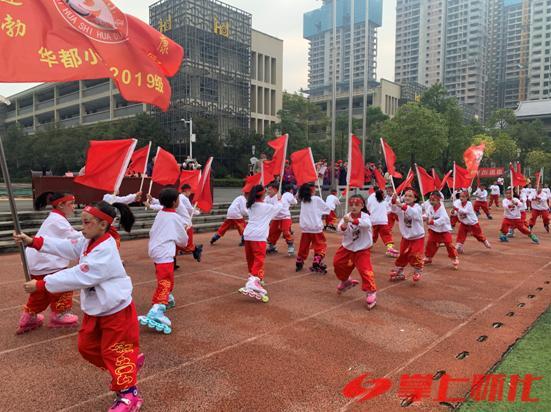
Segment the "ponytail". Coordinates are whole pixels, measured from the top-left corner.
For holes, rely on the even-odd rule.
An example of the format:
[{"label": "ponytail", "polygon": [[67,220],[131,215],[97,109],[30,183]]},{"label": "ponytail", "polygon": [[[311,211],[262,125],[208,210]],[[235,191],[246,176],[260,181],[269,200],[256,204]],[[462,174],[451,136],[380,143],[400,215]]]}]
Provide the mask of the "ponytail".
[{"label": "ponytail", "polygon": [[305,183],[300,187],[298,195],[298,199],[303,202],[306,203],[310,203],[312,198],[312,189],[313,185],[310,183]]},{"label": "ponytail", "polygon": [[92,206],[98,209],[102,212],[110,216],[114,219],[117,217],[117,209],[120,214],[120,218],[119,222],[121,227],[127,232],[130,232],[134,223],[135,223],[135,218],[131,210],[127,205],[120,203],[115,203],[111,205],[105,201],[101,201],[93,204]]},{"label": "ponytail", "polygon": [[249,210],[256,201],[260,200],[263,195],[264,195],[265,191],[264,187],[261,185],[257,185],[253,187],[249,193],[247,201],[246,206]]},{"label": "ponytail", "polygon": [[73,196],[68,193],[54,192],[44,192],[35,200],[34,205],[34,209],[38,211],[43,210],[46,206],[59,199],[61,199],[67,196]]},{"label": "ponytail", "polygon": [[381,189],[377,189],[375,192],[375,196],[378,203],[382,203],[384,201],[385,195],[384,197],[384,193]]}]

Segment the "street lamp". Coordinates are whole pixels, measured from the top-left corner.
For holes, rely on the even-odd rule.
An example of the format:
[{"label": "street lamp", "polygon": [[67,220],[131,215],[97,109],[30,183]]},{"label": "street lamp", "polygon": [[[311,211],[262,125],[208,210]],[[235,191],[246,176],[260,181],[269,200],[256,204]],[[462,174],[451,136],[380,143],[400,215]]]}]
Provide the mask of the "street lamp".
[{"label": "street lamp", "polygon": [[186,124],[189,124],[189,129],[190,133],[189,137],[190,143],[190,159],[193,159],[193,149],[192,144],[196,142],[196,136],[193,132],[193,121],[191,117],[189,120],[183,119],[180,120]]}]

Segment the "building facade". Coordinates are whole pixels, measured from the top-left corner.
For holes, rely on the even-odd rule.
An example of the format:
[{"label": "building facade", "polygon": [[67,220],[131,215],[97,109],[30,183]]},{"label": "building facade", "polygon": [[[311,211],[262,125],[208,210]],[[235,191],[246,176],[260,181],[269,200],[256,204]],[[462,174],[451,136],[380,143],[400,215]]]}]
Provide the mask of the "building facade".
[{"label": "building facade", "polygon": [[531,0],[530,21],[529,52],[527,100],[533,100],[547,99],[551,98],[551,0]]}]

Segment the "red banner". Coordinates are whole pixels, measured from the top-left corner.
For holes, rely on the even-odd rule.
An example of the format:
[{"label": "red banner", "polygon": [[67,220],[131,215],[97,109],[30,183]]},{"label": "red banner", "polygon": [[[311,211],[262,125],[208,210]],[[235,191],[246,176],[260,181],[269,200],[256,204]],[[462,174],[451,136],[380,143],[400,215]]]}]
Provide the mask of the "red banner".
[{"label": "red banner", "polygon": [[479,168],[479,177],[482,178],[496,178],[504,175],[504,168],[502,167],[496,167],[494,168]]},{"label": "red banner", "polygon": [[0,58],[0,82],[49,82],[109,78],[113,79],[125,100],[149,103],[166,110],[170,104],[171,90],[167,78],[176,75],[183,59],[182,47],[137,18],[123,13],[109,0],[47,0],[41,1],[19,0],[0,0],[0,40],[2,47]]}]

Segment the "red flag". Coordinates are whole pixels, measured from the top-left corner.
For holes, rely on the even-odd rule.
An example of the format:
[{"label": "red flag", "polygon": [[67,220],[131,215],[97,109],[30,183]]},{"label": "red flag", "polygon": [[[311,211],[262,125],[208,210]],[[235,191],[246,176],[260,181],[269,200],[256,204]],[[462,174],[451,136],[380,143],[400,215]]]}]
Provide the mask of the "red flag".
[{"label": "red flag", "polygon": [[365,183],[365,177],[364,162],[362,154],[361,145],[361,141],[355,136],[351,134],[349,141],[348,161],[347,182],[347,186],[355,188],[362,188]]},{"label": "red flag", "polygon": [[141,149],[135,150],[131,158],[130,163],[127,169],[127,175],[140,174],[145,174],[147,170],[147,163],[151,146],[151,143]]},{"label": "red flag", "polygon": [[432,176],[423,168],[417,165],[415,165],[417,171],[417,175],[420,189],[422,194],[425,195],[432,192],[436,190],[435,182]]},{"label": "red flag", "polygon": [[401,193],[407,188],[412,186],[412,185],[414,178],[414,174],[411,169],[408,172],[406,179],[396,188],[396,193],[400,194]]},{"label": "red flag", "polygon": [[479,166],[484,154],[485,146],[486,145],[483,143],[477,146],[472,146],[467,149],[464,153],[464,159],[466,166],[466,168],[469,172],[469,176],[472,180],[478,172]]},{"label": "red flag", "polygon": [[432,177],[434,181],[436,187],[439,188],[442,186],[442,181],[438,175],[434,168],[432,168]]},{"label": "red flag", "polygon": [[74,181],[79,184],[112,193],[116,193],[119,189],[127,169],[128,164],[137,142],[137,139],[127,139],[123,140],[97,141],[90,141],[90,146],[87,155],[84,175],[76,177]]},{"label": "red flag", "polygon": [[244,193],[249,193],[252,189],[253,187],[258,185],[262,185],[262,174],[260,173],[256,173],[256,174],[249,176],[247,176],[245,180],[245,184],[241,191]]},{"label": "red flag", "polygon": [[155,159],[152,175],[152,181],[161,185],[173,185],[177,183],[180,176],[180,167],[172,154],[159,147]]},{"label": "red flag", "polygon": [[393,177],[398,179],[403,177],[401,173],[397,172],[395,169],[396,156],[392,148],[381,138],[381,143],[385,160],[389,174]]},{"label": "red flag", "polygon": [[[517,186],[524,187],[528,184],[526,177],[523,174],[519,172],[514,170],[513,166],[511,164],[510,168],[512,179],[512,183],[515,188]],[[517,169],[518,171],[518,166]]]},{"label": "red flag", "polygon": [[451,180],[452,182],[451,176],[453,172],[453,170],[450,170],[443,178],[439,187],[439,191],[442,191],[446,185],[447,184],[450,189],[452,189],[452,185]]},{"label": "red flag", "polygon": [[284,171],[286,154],[288,141],[288,136],[287,134],[278,138],[267,143],[270,147],[274,149],[274,153],[271,160],[263,162],[264,174],[264,181],[268,183],[275,180],[276,176],[282,176]]},{"label": "red flag", "polygon": [[206,213],[211,213],[213,206],[213,200],[211,184],[211,167],[213,159],[214,158],[210,157],[207,162],[203,171],[201,175],[199,186],[198,196],[194,197],[196,203],[200,210]]},{"label": "red flag", "polygon": [[472,183],[473,177],[470,176],[469,171],[455,164],[455,171],[454,176],[455,188],[458,189],[465,189],[470,187]]},{"label": "red flag", "polygon": [[126,100],[152,104],[166,110],[170,104],[171,90],[167,78],[176,75],[183,59],[182,47],[137,18],[123,13],[109,0],[59,0],[41,1],[1,0],[0,5],[0,16],[10,21],[2,25],[2,52],[0,56],[0,82],[49,82],[112,78]]},{"label": "red flag", "polygon": [[541,186],[542,170],[540,169],[541,170],[535,173],[536,188],[538,191]]},{"label": "red flag", "polygon": [[305,183],[313,182],[317,181],[318,177],[312,152],[310,147],[298,151],[293,153],[292,153],[290,157],[291,161],[291,167],[296,180],[297,185],[300,186]]},{"label": "red flag", "polygon": [[179,185],[180,189],[184,184],[189,184],[191,187],[192,193],[198,193],[199,185],[201,177],[201,170],[197,169],[198,170],[183,170],[180,172]]},{"label": "red flag", "polygon": [[377,186],[382,190],[384,190],[386,186],[386,181],[384,177],[381,173],[378,168],[375,168],[374,171],[375,179],[377,183]]}]

